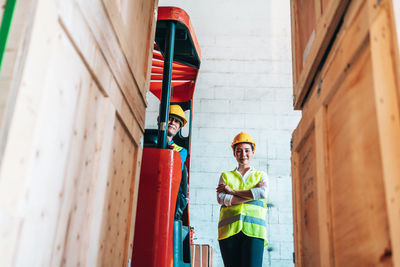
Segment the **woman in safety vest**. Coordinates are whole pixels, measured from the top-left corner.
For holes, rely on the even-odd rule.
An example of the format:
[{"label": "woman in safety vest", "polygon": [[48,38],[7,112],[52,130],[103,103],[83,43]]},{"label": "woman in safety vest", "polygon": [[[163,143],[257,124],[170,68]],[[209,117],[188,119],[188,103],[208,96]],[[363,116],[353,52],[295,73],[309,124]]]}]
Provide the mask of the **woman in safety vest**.
[{"label": "woman in safety vest", "polygon": [[249,134],[241,132],[234,139],[232,143],[233,154],[238,163],[238,167],[232,171],[222,172],[217,189],[217,198],[218,202],[221,206],[218,228],[218,238],[221,252],[225,267],[261,267],[262,263],[264,246],[267,244],[266,233],[266,223],[265,219],[267,210],[266,200],[267,188],[267,173],[255,170],[250,164],[255,152],[256,144]]}]

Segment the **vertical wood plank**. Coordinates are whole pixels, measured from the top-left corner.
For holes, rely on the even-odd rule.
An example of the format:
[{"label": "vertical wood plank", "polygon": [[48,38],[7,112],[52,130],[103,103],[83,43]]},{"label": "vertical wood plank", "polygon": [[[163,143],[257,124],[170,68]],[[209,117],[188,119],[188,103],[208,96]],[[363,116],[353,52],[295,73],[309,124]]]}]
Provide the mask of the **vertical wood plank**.
[{"label": "vertical wood plank", "polygon": [[299,153],[293,150],[292,155],[292,188],[293,195],[292,199],[293,203],[293,207],[294,229],[293,228],[294,234],[295,260],[295,266],[303,266],[302,261],[301,242],[302,244],[301,220],[301,208],[299,204],[301,200],[300,197],[300,191],[299,182],[300,176],[299,171],[299,167],[300,162]]},{"label": "vertical wood plank", "polygon": [[383,176],[386,194],[386,201],[391,238],[391,255],[393,255],[393,262],[395,266],[400,266],[400,173],[400,129],[399,106],[397,93],[400,90],[397,88],[394,68],[394,63],[392,59],[392,42],[391,38],[393,38],[389,22],[388,10],[382,6],[376,19],[371,26],[370,34],[371,34],[371,51],[373,66],[373,76],[375,99],[375,103],[377,110],[378,129],[379,133],[380,149],[382,157]]},{"label": "vertical wood plank", "polygon": [[370,47],[366,46],[354,64],[349,70],[348,74],[340,85],[336,93],[327,105],[327,115],[329,171],[331,194],[332,222],[335,262],[336,266],[354,265],[367,266],[382,264],[384,266],[391,266],[391,258],[384,256],[390,248],[390,237],[386,206],[382,167],[382,158],[378,136],[378,128],[374,95]]},{"label": "vertical wood plank", "polygon": [[397,1],[393,0],[392,3],[393,7],[393,11],[394,17],[395,27],[397,39],[398,51],[400,51],[400,1]]},{"label": "vertical wood plank", "polygon": [[328,165],[327,137],[325,108],[323,105],[315,116],[315,141],[316,159],[317,189],[319,223],[320,259],[320,266],[329,267],[334,265],[332,241],[332,232],[331,225],[332,219],[330,211],[330,197]]},{"label": "vertical wood plank", "polygon": [[[116,111],[107,98],[104,98],[98,88],[90,78],[90,74],[86,72],[88,83],[83,83],[78,104],[75,123],[71,130],[71,143],[69,147],[69,152],[63,187],[60,193],[61,206],[57,217],[57,232],[54,238],[53,249],[50,266],[71,265],[79,264],[89,266],[96,266],[95,261],[97,259],[102,209],[104,201],[104,195],[106,184],[108,166],[107,161],[111,151],[112,129]],[[82,70],[83,75],[86,70]]]},{"label": "vertical wood plank", "polygon": [[302,234],[301,253],[302,251],[302,263],[305,266],[317,266],[320,262],[320,231],[318,231],[320,222],[318,204],[318,186],[319,180],[316,171],[316,162],[315,125],[313,124],[310,129],[308,129],[303,137],[303,144],[298,148],[299,156],[299,188],[300,200],[299,205],[301,208],[301,213],[297,216],[301,216],[301,222],[300,227]]},{"label": "vertical wood plank", "polygon": [[387,3],[388,12],[389,16],[392,40],[392,57],[394,62],[394,66],[395,76],[397,78],[396,85],[397,83],[398,93],[398,101],[400,104],[400,1],[394,1],[392,0]]},{"label": "vertical wood plank", "polygon": [[335,1],[333,0],[321,0],[321,5],[322,13],[326,12],[327,6],[328,6],[330,1]]},{"label": "vertical wood plank", "polygon": [[298,32],[297,13],[297,1],[293,0],[290,1],[291,15],[291,34],[292,54],[292,66],[293,84],[293,88],[295,84],[295,81],[297,81],[300,70],[297,66],[298,65],[297,60],[297,56],[296,56],[299,52],[299,46],[297,45],[299,42],[299,37],[297,33]]},{"label": "vertical wood plank", "polygon": [[316,12],[315,1],[296,1],[296,11],[295,15],[296,17],[297,31],[294,33],[299,37],[295,38],[299,41],[294,45],[298,46],[297,53],[293,56],[296,56],[297,68],[297,72],[299,76],[303,69],[305,60],[307,57],[311,47],[314,40],[316,25]]},{"label": "vertical wood plank", "polygon": [[93,219],[90,226],[90,239],[87,251],[88,256],[87,259],[86,266],[99,266],[98,259],[98,254],[100,250],[101,237],[100,233],[103,222],[100,218],[102,218],[106,201],[105,197],[107,188],[107,184],[109,169],[110,168],[109,164],[112,153],[113,129],[116,119],[116,113],[115,108],[108,99],[104,99],[103,103],[103,108],[104,112],[101,121],[97,120],[94,123],[92,120],[92,125],[97,127],[103,131],[103,139],[98,141],[96,147],[95,152],[97,149],[98,155],[98,174],[97,181],[93,189],[95,193],[94,200],[95,205],[92,207]]},{"label": "vertical wood plank", "polygon": [[[67,185],[69,185],[69,196],[60,215],[68,215],[68,220],[63,219],[60,223],[67,221],[68,223],[64,229],[60,228],[60,234],[64,235],[62,255],[62,264],[71,265],[87,265],[95,260],[98,254],[99,236],[102,219],[100,211],[102,206],[101,204],[105,202],[104,196],[107,178],[107,169],[99,163],[105,163],[111,152],[112,128],[115,117],[115,110],[107,98],[102,97],[97,87],[92,86],[86,102],[80,102],[80,106],[86,107],[79,116],[81,123],[75,126],[76,136],[75,150],[70,155],[69,167],[66,175]],[[65,188],[67,194],[68,188]]]},{"label": "vertical wood plank", "polygon": [[[23,229],[27,223],[25,219],[26,213],[30,211],[27,207],[29,196],[29,187],[34,181],[34,177],[29,176],[33,164],[32,159],[36,158],[37,153],[34,146],[35,140],[35,133],[38,131],[37,126],[41,109],[40,103],[46,90],[43,77],[35,77],[35,72],[31,71],[37,69],[47,70],[48,62],[51,58],[51,54],[28,53],[23,72],[21,76],[19,99],[15,106],[14,119],[7,130],[9,137],[5,146],[1,164],[0,177],[0,229],[1,233],[0,238],[0,249],[2,252],[2,257],[0,257],[0,266],[9,266],[16,263],[18,255],[17,251],[21,245],[20,239],[23,234]],[[53,16],[46,16],[47,8],[52,8],[52,5],[43,1],[37,7],[37,16],[35,19],[35,26],[33,30],[31,43],[26,44],[28,50],[34,50],[39,48],[50,52],[52,47],[56,41],[55,34],[57,30],[56,24],[48,24],[48,19],[52,20]],[[37,205],[37,202],[32,201],[30,205]],[[40,198],[38,202],[44,200]],[[33,220],[38,217],[31,218]]]},{"label": "vertical wood plank", "polygon": [[128,133],[119,120],[116,120],[114,127],[112,151],[112,156],[109,165],[105,206],[104,205],[103,223],[101,231],[101,240],[99,258],[99,264],[103,266],[110,266],[115,265],[122,266],[126,264],[129,256],[128,253],[130,234],[130,227],[132,223],[131,219],[132,199],[136,177],[133,171],[135,166],[138,152],[138,147]]},{"label": "vertical wood plank", "polygon": [[124,256],[128,259],[131,257],[133,250],[134,233],[135,227],[137,208],[138,191],[139,187],[140,178],[140,174],[142,155],[143,150],[142,149],[142,144],[137,145],[136,142],[137,148],[136,146],[136,151],[135,158],[136,162],[133,163],[132,177],[133,181],[131,185],[130,191],[131,195],[130,196],[130,222],[128,230],[129,236],[128,242],[126,245],[127,251],[127,255]]},{"label": "vertical wood plank", "polygon": [[322,15],[322,0],[314,0],[315,12],[315,18],[317,19],[315,19],[318,24],[320,18]]}]

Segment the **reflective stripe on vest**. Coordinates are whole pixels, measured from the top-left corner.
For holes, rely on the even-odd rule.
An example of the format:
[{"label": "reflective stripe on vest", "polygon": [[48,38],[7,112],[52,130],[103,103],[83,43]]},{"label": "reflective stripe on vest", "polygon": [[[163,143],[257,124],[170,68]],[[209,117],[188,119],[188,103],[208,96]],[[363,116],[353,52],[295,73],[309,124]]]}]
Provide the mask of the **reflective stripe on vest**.
[{"label": "reflective stripe on vest", "polygon": [[[236,234],[241,231],[248,236],[260,238],[264,239],[267,245],[266,236],[266,224],[265,220],[267,208],[265,199],[254,200],[236,205],[234,205],[227,207],[222,205],[220,212],[220,218],[218,226],[218,238],[219,240],[227,238]],[[265,173],[259,171],[253,170],[250,175],[245,184],[244,184],[241,175],[235,171],[225,172],[222,175],[224,182],[234,190],[248,190],[255,187],[261,180]]]},{"label": "reflective stripe on vest", "polygon": [[235,215],[235,216],[224,219],[219,222],[218,227],[221,227],[232,223],[240,220],[244,222],[245,222],[266,226],[265,220],[262,219],[249,216],[244,216],[246,215],[238,214],[240,215]]},{"label": "reflective stripe on vest", "polygon": [[172,144],[171,144],[173,152],[174,151],[180,152],[183,148],[184,147],[179,146],[174,143]]}]

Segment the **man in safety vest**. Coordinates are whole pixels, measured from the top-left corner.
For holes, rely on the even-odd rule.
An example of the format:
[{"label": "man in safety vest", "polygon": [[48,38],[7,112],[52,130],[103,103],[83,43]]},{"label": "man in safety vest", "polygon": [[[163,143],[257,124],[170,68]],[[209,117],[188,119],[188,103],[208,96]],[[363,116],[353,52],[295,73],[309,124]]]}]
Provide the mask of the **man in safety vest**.
[{"label": "man in safety vest", "polygon": [[182,170],[187,157],[187,150],[184,148],[174,143],[173,138],[179,131],[182,127],[184,127],[187,122],[184,111],[183,110],[179,105],[171,105],[169,109],[169,113],[168,126],[167,133],[168,145],[169,145],[171,149],[180,153],[180,155],[182,163]]},{"label": "man in safety vest", "polygon": [[249,134],[241,132],[234,139],[232,143],[233,154],[238,163],[238,167],[232,171],[222,172],[217,189],[217,198],[218,202],[221,206],[218,228],[218,237],[221,253],[225,267],[261,267],[264,247],[267,243],[266,220],[265,222],[267,209],[266,203],[267,189],[267,173],[255,170],[250,164],[255,152],[256,144]]},{"label": "man in safety vest", "polygon": [[183,109],[178,105],[171,105],[169,111],[168,127],[167,132],[167,136],[169,148],[175,151],[179,152],[181,158],[182,166],[182,177],[180,185],[177,199],[176,204],[175,219],[180,220],[187,205],[188,199],[187,200],[188,190],[188,177],[187,170],[183,167],[187,157],[187,150],[184,148],[174,143],[173,138],[179,131],[187,122]]}]

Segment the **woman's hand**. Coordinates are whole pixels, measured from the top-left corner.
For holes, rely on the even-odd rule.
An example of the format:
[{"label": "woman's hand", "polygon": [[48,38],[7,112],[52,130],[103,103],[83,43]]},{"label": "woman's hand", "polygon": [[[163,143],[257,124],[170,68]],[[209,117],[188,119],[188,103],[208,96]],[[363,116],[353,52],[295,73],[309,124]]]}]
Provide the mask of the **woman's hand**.
[{"label": "woman's hand", "polygon": [[254,187],[262,187],[266,185],[267,184],[266,181],[261,181]]},{"label": "woman's hand", "polygon": [[216,190],[218,193],[223,192],[227,194],[229,194],[234,195],[235,191],[227,185],[223,183],[222,183],[220,184],[219,184],[217,188],[216,189]]}]

